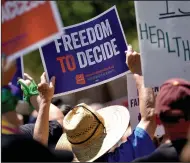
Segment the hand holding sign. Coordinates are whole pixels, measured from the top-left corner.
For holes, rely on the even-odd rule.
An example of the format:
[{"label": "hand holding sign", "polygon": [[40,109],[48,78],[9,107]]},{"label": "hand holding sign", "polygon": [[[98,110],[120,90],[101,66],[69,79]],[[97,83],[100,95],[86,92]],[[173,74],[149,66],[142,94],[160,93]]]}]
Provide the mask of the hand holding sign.
[{"label": "hand holding sign", "polygon": [[[144,78],[146,87],[154,87],[160,85],[169,79],[174,78],[182,78],[190,81],[190,75],[189,71],[190,67],[190,31],[189,33],[190,25],[190,13],[189,15],[190,4],[186,1],[172,1],[168,2],[160,1],[153,2],[147,1],[135,1],[135,7],[139,42],[141,54],[141,59]],[[154,8],[154,10],[149,10],[150,8]]]},{"label": "hand holding sign", "polygon": [[142,73],[141,69],[141,65],[140,54],[135,51],[133,51],[133,49],[131,45],[128,46],[128,51],[126,51],[126,62],[130,70],[133,74],[137,74],[141,75]]},{"label": "hand holding sign", "polygon": [[46,45],[40,48],[40,51],[44,67],[47,77],[52,76],[56,76],[56,81],[55,96],[65,95],[93,87],[110,81],[125,75],[128,70],[127,65],[123,62],[126,56],[121,53],[128,49],[127,44],[121,23],[115,6],[114,6],[96,17],[81,23],[70,26],[64,28],[65,34],[58,37],[53,41]]},{"label": "hand holding sign", "polygon": [[41,77],[41,81],[38,85],[38,90],[40,94],[41,99],[48,102],[51,102],[51,100],[54,94],[55,78],[56,77],[52,77],[50,83],[48,84],[45,72],[44,72]]}]

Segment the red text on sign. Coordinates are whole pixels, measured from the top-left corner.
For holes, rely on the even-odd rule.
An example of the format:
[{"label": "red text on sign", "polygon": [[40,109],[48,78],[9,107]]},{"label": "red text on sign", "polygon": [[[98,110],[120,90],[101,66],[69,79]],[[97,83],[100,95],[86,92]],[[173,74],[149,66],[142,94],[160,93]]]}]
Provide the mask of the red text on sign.
[{"label": "red text on sign", "polygon": [[[70,71],[74,71],[76,68],[76,64],[73,56],[71,55],[66,55],[68,56],[57,57],[56,60],[60,62],[61,68],[63,73],[64,73],[68,70]],[[67,70],[66,69],[67,67]]]}]

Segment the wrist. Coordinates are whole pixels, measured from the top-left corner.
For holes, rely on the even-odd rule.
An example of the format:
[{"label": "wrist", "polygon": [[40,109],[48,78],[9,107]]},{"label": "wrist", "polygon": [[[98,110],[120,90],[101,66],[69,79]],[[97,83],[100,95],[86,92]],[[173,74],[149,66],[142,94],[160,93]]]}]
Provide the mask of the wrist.
[{"label": "wrist", "polygon": [[49,99],[39,97],[38,101],[40,105],[41,104],[43,103],[44,104],[50,104],[51,102],[51,100]]},{"label": "wrist", "polygon": [[[43,111],[44,113],[44,111],[49,114],[49,113],[51,102],[50,100],[42,99],[40,99],[39,104],[39,112]],[[48,117],[49,117],[49,116],[48,115]]]},{"label": "wrist", "polygon": [[42,104],[49,104],[52,102],[50,101],[52,100],[43,98],[39,95],[34,95],[36,96],[31,96],[30,98],[30,102],[34,108],[38,111],[39,110],[39,106]]}]

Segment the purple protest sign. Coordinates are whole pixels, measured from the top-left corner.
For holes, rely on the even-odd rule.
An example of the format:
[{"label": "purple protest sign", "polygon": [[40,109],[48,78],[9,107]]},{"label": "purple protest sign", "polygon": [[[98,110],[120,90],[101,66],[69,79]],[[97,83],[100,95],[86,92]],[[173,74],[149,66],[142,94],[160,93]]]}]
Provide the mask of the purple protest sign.
[{"label": "purple protest sign", "polygon": [[56,76],[55,96],[63,95],[79,91],[100,85],[101,84],[111,81],[125,75],[128,70],[128,68],[125,62],[126,59],[125,52],[127,49],[127,44],[122,26],[115,6],[114,6],[103,13],[94,18],[84,22],[64,28],[65,34],[56,39],[52,42],[40,48],[40,52],[44,68],[46,72],[49,80],[51,76]]},{"label": "purple protest sign", "polygon": [[22,92],[20,86],[17,84],[18,78],[23,78],[24,69],[23,66],[23,59],[24,58],[20,57],[16,59],[16,62],[17,70],[12,80],[9,85],[10,85],[12,92],[12,93],[16,95],[22,99]]}]

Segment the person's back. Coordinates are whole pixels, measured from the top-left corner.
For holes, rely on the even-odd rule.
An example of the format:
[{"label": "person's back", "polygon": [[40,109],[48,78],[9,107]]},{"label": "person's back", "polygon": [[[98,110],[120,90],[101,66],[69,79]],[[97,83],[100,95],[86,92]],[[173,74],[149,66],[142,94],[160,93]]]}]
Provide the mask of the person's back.
[{"label": "person's back", "polygon": [[47,148],[36,141],[23,135],[17,134],[12,134],[8,135],[2,134],[1,138],[2,142],[2,161],[5,162],[46,162],[44,161],[51,162],[56,162],[67,161],[71,161],[73,157],[71,153],[66,151],[61,151],[61,155],[57,150],[55,155],[55,152],[51,151]]},{"label": "person's back", "polygon": [[178,140],[170,142],[172,143],[163,144],[154,151],[151,155],[140,158],[137,159],[132,162],[180,162],[180,161],[179,157],[183,148],[187,141],[186,139],[180,139]]},{"label": "person's back", "polygon": [[190,107],[189,109],[190,103],[190,83],[181,79],[173,79],[168,81],[167,81],[163,84],[159,93],[156,100],[156,112],[164,126],[165,130],[171,141],[171,143],[164,144],[162,145],[150,155],[145,157],[134,160],[134,162],[154,162],[152,161],[159,162],[179,162],[181,153],[187,141],[186,136],[187,138],[188,129],[190,125]]},{"label": "person's back", "polygon": [[[1,121],[1,137],[2,147],[1,152],[2,161],[5,162],[43,162],[41,161],[46,162],[44,161],[51,162],[62,162],[66,161],[68,162],[72,161],[74,155],[70,152],[64,151],[51,151],[43,145],[36,141],[21,134],[21,131],[19,130],[20,122],[17,116],[16,109],[18,103],[18,99],[17,96],[13,95],[7,81],[10,81],[7,79],[2,86],[1,91],[1,104],[2,102],[1,109],[2,116]],[[3,77],[6,78],[5,74]]]}]

